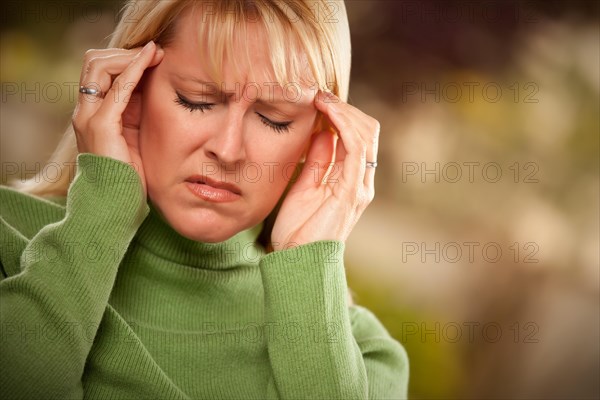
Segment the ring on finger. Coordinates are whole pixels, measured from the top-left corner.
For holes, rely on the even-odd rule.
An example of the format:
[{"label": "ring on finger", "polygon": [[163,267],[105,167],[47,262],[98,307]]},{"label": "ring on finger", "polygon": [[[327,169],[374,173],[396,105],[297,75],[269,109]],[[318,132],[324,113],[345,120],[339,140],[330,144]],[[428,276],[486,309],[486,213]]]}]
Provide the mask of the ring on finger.
[{"label": "ring on finger", "polygon": [[79,92],[81,93],[90,95],[102,98],[104,96],[103,95],[102,91],[99,90],[94,88],[88,87],[82,85],[81,87],[80,85]]}]

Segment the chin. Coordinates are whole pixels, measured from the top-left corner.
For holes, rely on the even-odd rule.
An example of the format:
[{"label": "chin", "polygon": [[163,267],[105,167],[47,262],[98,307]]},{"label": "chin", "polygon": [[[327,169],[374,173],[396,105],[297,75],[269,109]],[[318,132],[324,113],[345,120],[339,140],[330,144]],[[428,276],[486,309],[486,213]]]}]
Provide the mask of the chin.
[{"label": "chin", "polygon": [[229,220],[220,216],[210,215],[214,212],[208,211],[209,212],[196,210],[190,213],[185,213],[178,215],[172,220],[167,216],[167,221],[175,231],[176,231],[182,236],[194,241],[210,243],[216,243],[226,241],[245,228],[240,226],[239,222]]},{"label": "chin", "polygon": [[216,243],[225,241],[231,238],[240,232],[253,226],[246,219],[241,216],[237,216],[223,215],[214,210],[205,208],[187,208],[181,207],[162,211],[163,216],[168,224],[178,233],[182,236],[193,241],[209,243]]}]

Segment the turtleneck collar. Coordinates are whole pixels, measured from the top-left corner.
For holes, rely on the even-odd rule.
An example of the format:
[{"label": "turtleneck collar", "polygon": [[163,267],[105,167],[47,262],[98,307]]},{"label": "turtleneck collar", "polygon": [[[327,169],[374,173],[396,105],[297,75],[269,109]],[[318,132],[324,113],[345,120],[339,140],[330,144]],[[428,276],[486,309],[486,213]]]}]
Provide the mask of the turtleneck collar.
[{"label": "turtleneck collar", "polygon": [[172,228],[149,201],[150,212],[138,230],[134,241],[157,257],[182,265],[205,269],[218,270],[231,269],[244,264],[252,264],[256,263],[265,250],[256,241],[263,227],[263,222],[249,229],[242,231],[225,241],[217,243],[207,243],[194,241],[184,237]]}]

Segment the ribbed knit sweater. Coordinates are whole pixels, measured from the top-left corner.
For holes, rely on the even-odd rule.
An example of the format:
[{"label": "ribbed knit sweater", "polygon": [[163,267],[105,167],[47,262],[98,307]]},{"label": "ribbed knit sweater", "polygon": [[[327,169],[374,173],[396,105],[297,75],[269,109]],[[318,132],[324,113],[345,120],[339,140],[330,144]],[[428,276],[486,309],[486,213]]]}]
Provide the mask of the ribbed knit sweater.
[{"label": "ribbed knit sweater", "polygon": [[43,199],[0,187],[0,254],[1,268],[0,295],[1,319],[0,398],[175,399],[371,399],[407,397],[408,363],[404,349],[367,308],[347,304],[347,286],[343,262],[344,242],[319,241],[267,254],[256,241],[262,224],[220,243],[199,243],[183,237],[170,227],[143,197],[139,175],[129,164],[91,154],[78,155],[77,172],[64,202]]}]

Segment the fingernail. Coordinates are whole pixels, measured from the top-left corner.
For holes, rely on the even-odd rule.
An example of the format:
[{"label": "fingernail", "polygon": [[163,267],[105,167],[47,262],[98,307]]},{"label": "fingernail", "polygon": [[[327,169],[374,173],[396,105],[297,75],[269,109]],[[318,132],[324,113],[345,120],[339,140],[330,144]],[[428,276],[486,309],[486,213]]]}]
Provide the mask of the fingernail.
[{"label": "fingernail", "polygon": [[337,96],[330,91],[328,90],[324,90],[322,91],[323,95],[323,101],[328,103],[337,102]]},{"label": "fingernail", "polygon": [[152,40],[150,41],[146,44],[142,50],[143,51],[148,51],[148,49],[152,47],[153,44],[154,46],[154,42]]}]

